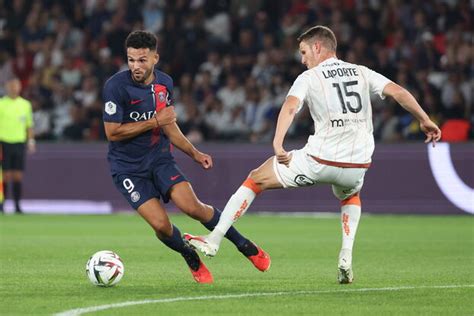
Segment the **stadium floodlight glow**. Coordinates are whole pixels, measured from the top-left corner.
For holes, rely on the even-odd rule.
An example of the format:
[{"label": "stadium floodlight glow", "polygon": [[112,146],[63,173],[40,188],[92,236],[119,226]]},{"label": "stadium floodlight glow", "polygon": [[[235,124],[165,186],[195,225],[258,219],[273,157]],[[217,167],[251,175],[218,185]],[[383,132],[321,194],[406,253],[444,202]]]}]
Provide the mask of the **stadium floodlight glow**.
[{"label": "stadium floodlight glow", "polygon": [[463,180],[459,176],[454,168],[450,152],[449,143],[438,143],[434,149],[429,143],[428,146],[428,156],[431,169],[436,182],[440,189],[449,201],[450,201],[456,206],[466,212],[474,214],[474,189],[465,184]]}]

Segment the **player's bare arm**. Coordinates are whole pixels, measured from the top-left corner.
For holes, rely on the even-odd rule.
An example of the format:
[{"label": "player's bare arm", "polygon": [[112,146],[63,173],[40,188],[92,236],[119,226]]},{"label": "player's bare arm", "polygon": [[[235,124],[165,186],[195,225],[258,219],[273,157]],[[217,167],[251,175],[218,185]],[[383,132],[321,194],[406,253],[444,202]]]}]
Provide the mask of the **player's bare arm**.
[{"label": "player's bare arm", "polygon": [[420,127],[422,131],[426,134],[426,138],[425,143],[432,142],[435,147],[436,142],[440,140],[441,136],[441,132],[439,128],[435,123],[431,121],[429,117],[426,113],[421,107],[412,94],[404,88],[394,83],[390,83],[385,86],[383,93],[384,95],[393,97],[400,105],[414,116],[420,123]]},{"label": "player's bare arm", "polygon": [[288,96],[281,109],[278,118],[276,130],[273,142],[273,146],[276,158],[278,162],[282,164],[289,165],[291,160],[291,156],[284,150],[283,145],[284,139],[288,130],[292,123],[296,114],[299,103],[300,102],[298,98],[293,96]]},{"label": "player's bare arm", "polygon": [[173,123],[163,127],[163,130],[173,144],[175,146],[193,159],[198,163],[205,169],[212,168],[213,164],[211,156],[203,153],[196,149],[189,140],[185,137],[177,124]]},{"label": "player's bare arm", "polygon": [[124,123],[104,122],[105,131],[108,141],[120,141],[128,139],[136,136],[142,133],[151,129],[159,127],[163,127],[176,121],[176,115],[174,111],[174,107],[170,106],[158,112],[155,116],[148,120],[136,122],[128,123]]}]

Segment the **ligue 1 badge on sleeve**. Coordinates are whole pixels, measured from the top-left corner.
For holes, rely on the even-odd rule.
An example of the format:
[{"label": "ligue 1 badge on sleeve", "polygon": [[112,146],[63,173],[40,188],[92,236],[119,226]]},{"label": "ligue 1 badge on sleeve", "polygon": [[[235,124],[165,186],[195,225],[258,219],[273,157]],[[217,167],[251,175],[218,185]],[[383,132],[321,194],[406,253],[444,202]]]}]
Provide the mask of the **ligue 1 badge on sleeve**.
[{"label": "ligue 1 badge on sleeve", "polygon": [[109,101],[105,103],[105,112],[110,115],[112,115],[116,113],[117,107],[115,103],[111,101]]},{"label": "ligue 1 badge on sleeve", "polygon": [[131,198],[132,202],[136,202],[140,199],[140,195],[139,192],[135,191],[131,193]]}]

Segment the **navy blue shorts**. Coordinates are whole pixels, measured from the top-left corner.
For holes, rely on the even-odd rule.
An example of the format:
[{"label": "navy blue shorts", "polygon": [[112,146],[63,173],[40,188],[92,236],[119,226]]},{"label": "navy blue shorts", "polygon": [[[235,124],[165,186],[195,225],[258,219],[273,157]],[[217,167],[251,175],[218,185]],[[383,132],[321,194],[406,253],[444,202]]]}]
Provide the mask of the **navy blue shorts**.
[{"label": "navy blue shorts", "polygon": [[164,203],[169,203],[169,192],[172,186],[183,181],[189,181],[173,160],[157,163],[153,169],[145,173],[121,174],[117,174],[113,176],[114,183],[119,190],[135,210],[141,205],[152,198],[161,198]]}]

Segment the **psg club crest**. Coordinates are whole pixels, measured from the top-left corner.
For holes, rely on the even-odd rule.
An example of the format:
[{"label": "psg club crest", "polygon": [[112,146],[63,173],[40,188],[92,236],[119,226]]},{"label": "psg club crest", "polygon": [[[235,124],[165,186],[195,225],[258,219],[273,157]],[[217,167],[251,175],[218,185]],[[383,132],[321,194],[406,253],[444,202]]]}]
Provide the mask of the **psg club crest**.
[{"label": "psg club crest", "polygon": [[105,112],[110,115],[112,115],[116,113],[117,108],[116,104],[111,101],[109,101],[105,103]]},{"label": "psg club crest", "polygon": [[160,101],[161,103],[165,102],[166,98],[165,93],[161,91],[158,93],[159,102]]}]

